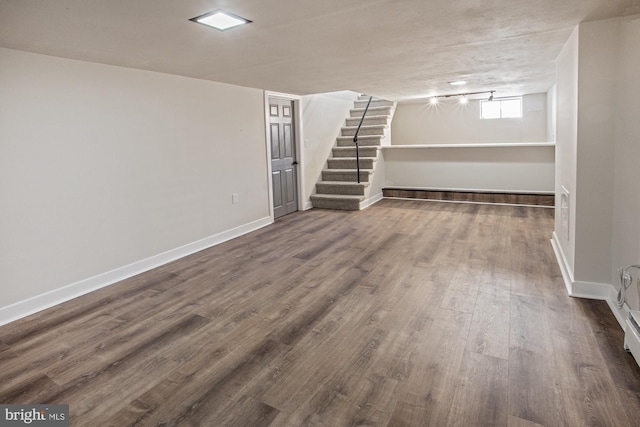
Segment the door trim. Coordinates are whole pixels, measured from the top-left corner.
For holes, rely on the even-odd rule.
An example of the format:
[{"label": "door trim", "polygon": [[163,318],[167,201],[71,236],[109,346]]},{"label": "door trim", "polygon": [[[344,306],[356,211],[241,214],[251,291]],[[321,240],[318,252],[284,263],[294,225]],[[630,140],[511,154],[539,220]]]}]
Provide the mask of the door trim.
[{"label": "door trim", "polygon": [[265,149],[267,168],[269,210],[269,214],[272,221],[275,221],[273,203],[273,189],[271,159],[271,138],[269,124],[269,97],[276,97],[290,100],[293,102],[294,120],[294,130],[297,159],[298,164],[297,167],[297,207],[299,211],[305,210],[305,204],[302,197],[305,180],[304,177],[304,154],[301,143],[304,139],[302,122],[301,103],[301,96],[270,91],[264,91],[265,136]]}]

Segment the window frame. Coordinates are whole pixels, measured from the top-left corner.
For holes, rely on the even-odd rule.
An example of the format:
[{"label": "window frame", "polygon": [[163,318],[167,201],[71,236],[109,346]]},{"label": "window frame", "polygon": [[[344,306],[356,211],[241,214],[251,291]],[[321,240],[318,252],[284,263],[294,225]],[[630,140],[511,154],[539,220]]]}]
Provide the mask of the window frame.
[{"label": "window frame", "polygon": [[[509,119],[523,119],[523,111],[522,96],[517,97],[512,97],[496,99],[491,101],[487,100],[480,100],[480,107],[479,111],[481,120]],[[503,112],[502,101],[512,101],[514,100],[518,100],[520,104],[520,115],[516,117],[503,117]],[[500,103],[500,117],[483,117],[483,107],[484,103]]]}]

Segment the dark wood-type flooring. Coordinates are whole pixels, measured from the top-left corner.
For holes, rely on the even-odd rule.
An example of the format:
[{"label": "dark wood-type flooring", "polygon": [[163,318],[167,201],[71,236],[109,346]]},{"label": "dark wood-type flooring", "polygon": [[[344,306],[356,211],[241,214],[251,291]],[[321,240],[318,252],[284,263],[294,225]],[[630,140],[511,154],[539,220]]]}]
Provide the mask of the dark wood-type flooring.
[{"label": "dark wood-type flooring", "polygon": [[389,198],[435,200],[501,204],[544,206],[552,207],[555,203],[555,196],[551,194],[513,193],[466,191],[434,190],[424,190],[393,188],[383,188],[383,196]]},{"label": "dark wood-type flooring", "polygon": [[553,221],[553,209],[411,201],[384,200],[361,212],[314,210],[286,216],[273,225],[0,328],[0,403],[69,403],[72,426],[404,426],[638,426],[640,422],[640,368],[623,349],[623,333],[605,302],[568,298],[549,242]]}]

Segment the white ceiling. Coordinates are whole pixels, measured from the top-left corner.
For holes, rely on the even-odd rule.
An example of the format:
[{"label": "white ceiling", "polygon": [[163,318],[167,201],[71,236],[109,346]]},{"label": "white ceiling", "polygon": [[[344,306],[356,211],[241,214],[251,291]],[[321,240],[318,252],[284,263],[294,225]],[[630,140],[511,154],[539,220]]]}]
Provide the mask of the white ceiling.
[{"label": "white ceiling", "polygon": [[[0,0],[0,46],[51,55],[193,77],[294,94],[307,94],[341,90],[352,90],[394,100],[406,100],[435,94],[495,90],[501,95],[543,92],[551,87],[555,78],[555,60],[574,27],[580,22],[640,12],[640,0],[48,0]],[[222,32],[188,21],[194,17],[221,7],[255,22],[249,25]],[[464,89],[453,88],[446,83],[460,78],[470,82]]]}]

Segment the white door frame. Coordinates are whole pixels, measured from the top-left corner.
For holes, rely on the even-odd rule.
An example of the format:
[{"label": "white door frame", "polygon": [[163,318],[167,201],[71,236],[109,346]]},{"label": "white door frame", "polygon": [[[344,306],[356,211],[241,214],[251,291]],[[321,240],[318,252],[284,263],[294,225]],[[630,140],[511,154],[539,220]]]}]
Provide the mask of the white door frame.
[{"label": "white door frame", "polygon": [[265,132],[268,185],[269,213],[272,223],[274,219],[272,170],[271,159],[271,139],[269,123],[269,97],[277,97],[291,100],[293,102],[294,118],[294,130],[296,150],[296,161],[298,162],[296,174],[297,178],[297,202],[299,211],[303,211],[305,205],[302,199],[304,184],[304,158],[301,141],[303,141],[303,133],[301,103],[301,96],[270,91],[264,91]]}]

